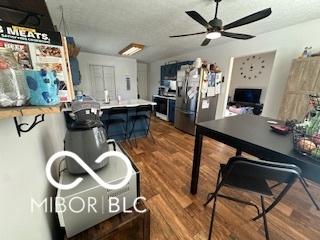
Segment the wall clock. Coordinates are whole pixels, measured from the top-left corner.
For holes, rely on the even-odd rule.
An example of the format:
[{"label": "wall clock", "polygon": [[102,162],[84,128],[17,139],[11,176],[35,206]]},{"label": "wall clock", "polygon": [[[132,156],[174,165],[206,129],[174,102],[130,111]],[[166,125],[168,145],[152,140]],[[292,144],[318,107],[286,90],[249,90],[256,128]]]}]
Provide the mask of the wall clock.
[{"label": "wall clock", "polygon": [[252,56],[248,56],[248,57],[243,59],[242,63],[240,65],[240,77],[245,80],[257,80],[264,71],[266,67],[266,61],[263,57],[254,55]]}]

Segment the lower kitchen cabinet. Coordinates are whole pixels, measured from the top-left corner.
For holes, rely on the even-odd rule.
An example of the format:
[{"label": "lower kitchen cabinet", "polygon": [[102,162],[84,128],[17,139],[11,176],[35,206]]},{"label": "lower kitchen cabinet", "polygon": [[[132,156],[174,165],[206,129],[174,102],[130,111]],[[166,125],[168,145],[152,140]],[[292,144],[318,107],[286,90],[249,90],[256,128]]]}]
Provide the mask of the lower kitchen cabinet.
[{"label": "lower kitchen cabinet", "polygon": [[175,105],[176,101],[172,99],[169,99],[169,107],[168,116],[169,122],[170,122],[174,123],[175,115]]}]

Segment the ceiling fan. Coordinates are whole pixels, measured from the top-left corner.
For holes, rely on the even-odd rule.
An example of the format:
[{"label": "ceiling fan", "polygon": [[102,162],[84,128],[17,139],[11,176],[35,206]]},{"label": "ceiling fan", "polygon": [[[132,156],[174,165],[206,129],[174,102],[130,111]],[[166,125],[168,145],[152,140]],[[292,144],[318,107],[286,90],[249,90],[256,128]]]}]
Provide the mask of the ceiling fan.
[{"label": "ceiling fan", "polygon": [[206,33],[206,37],[200,46],[204,46],[208,45],[211,40],[220,38],[221,36],[238,39],[246,40],[256,37],[251,35],[227,32],[224,30],[227,30],[248,24],[262,19],[268,17],[272,13],[271,8],[268,8],[250,15],[233,22],[229,24],[223,26],[222,20],[217,18],[219,3],[223,0],[213,0],[216,2],[215,15],[214,19],[208,22],[198,13],[195,11],[187,11],[186,13],[193,19],[205,27],[207,31],[200,32],[188,34],[176,35],[170,36],[170,38],[173,38],[189,36],[204,34]]}]

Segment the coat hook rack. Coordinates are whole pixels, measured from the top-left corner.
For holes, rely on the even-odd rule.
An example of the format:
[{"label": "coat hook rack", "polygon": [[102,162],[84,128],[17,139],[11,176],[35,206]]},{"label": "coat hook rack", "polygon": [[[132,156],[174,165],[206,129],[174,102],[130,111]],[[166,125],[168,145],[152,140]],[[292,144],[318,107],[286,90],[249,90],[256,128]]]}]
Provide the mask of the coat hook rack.
[{"label": "coat hook rack", "polygon": [[[19,124],[17,119],[18,118],[14,117],[14,120],[16,127],[17,132],[19,137],[21,137],[21,133],[23,132],[25,133],[31,131],[35,126],[44,121],[44,114],[40,114],[35,116],[34,121],[32,124],[25,123],[21,123]],[[29,128],[24,129],[22,128],[24,126]]]}]

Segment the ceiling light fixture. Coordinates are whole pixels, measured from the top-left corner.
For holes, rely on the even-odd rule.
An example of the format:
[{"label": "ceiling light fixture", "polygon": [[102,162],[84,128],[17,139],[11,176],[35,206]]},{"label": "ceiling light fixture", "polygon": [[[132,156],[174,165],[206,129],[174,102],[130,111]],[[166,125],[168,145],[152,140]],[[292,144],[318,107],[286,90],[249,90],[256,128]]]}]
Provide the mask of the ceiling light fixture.
[{"label": "ceiling light fixture", "polygon": [[221,37],[221,33],[216,31],[211,32],[207,33],[206,38],[211,39],[217,39]]},{"label": "ceiling light fixture", "polygon": [[119,52],[120,55],[126,56],[130,56],[144,49],[144,45],[135,43],[132,43],[126,47]]}]

